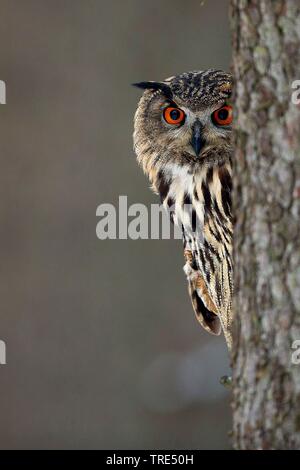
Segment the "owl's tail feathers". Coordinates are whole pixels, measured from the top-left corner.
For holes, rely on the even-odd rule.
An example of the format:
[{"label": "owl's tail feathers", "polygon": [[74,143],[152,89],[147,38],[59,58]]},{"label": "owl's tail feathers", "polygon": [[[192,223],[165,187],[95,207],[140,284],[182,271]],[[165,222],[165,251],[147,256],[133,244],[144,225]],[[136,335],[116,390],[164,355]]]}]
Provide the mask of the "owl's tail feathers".
[{"label": "owl's tail feathers", "polygon": [[220,335],[222,329],[220,320],[217,314],[217,310],[210,298],[206,290],[201,288],[202,284],[200,276],[197,280],[188,282],[190,295],[193,307],[197,318],[203,328],[210,333],[216,335]]}]

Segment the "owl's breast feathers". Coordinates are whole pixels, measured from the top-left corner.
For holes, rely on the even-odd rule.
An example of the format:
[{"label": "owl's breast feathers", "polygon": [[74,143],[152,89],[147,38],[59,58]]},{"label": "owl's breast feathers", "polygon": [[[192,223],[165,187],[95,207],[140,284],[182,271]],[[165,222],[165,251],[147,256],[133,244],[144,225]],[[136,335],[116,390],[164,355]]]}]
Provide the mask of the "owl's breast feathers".
[{"label": "owl's breast feathers", "polygon": [[203,327],[211,333],[219,335],[222,328],[227,342],[231,346],[232,294],[233,289],[232,256],[232,226],[231,203],[232,175],[231,162],[230,158],[210,166],[201,166],[194,172],[188,167],[170,163],[161,170],[152,174],[153,187],[159,193],[164,206],[173,212],[173,220],[182,227],[184,247],[184,254],[186,262],[184,269],[187,276],[192,304],[197,318]]}]

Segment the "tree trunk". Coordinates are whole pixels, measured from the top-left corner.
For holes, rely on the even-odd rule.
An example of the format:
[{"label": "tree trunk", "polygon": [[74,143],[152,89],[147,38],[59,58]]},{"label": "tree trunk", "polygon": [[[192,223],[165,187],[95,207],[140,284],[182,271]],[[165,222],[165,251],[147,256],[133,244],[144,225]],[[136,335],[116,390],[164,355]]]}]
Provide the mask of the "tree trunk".
[{"label": "tree trunk", "polygon": [[234,446],[238,449],[300,449],[300,365],[293,364],[293,342],[300,339],[300,219],[299,215],[300,187],[300,109],[291,83],[300,79],[300,0],[231,0],[231,18],[233,49],[233,72],[235,80],[235,91],[236,129],[235,134],[236,146],[233,201],[236,218],[234,247],[235,259],[235,312],[234,345],[232,354],[233,376],[233,426]]}]

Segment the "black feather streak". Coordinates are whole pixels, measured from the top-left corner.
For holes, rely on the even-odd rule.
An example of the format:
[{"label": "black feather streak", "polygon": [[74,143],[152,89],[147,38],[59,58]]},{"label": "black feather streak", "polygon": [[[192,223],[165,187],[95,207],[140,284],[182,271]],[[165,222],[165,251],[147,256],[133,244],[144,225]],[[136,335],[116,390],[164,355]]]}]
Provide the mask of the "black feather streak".
[{"label": "black feather streak", "polygon": [[159,172],[158,175],[158,182],[159,180],[158,187],[158,191],[160,195],[161,201],[163,203],[168,194],[169,190],[169,183],[166,181],[162,172]]},{"label": "black feather streak", "polygon": [[193,291],[192,296],[193,298],[196,302],[197,307],[197,311],[202,315],[206,323],[211,323],[218,317],[214,313],[207,309],[207,308],[200,297],[198,295],[196,291]]},{"label": "black feather streak", "polygon": [[205,182],[203,181],[201,186],[204,199],[204,203],[205,209],[208,213],[211,213],[211,205],[212,201],[211,200],[211,196],[209,188]]}]

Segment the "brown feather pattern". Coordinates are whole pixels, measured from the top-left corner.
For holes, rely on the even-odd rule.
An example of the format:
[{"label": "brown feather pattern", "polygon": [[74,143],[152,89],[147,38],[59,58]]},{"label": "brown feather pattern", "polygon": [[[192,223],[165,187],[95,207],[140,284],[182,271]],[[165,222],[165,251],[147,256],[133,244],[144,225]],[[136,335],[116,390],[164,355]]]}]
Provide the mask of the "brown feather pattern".
[{"label": "brown feather pattern", "polygon": [[[182,227],[184,248],[185,265],[184,269],[187,276],[190,296],[197,319],[206,330],[217,335],[223,329],[228,346],[231,345],[232,299],[233,286],[232,239],[233,234],[231,204],[232,174],[232,143],[230,130],[224,131],[214,128],[209,117],[213,110],[223,105],[229,99],[231,91],[231,78],[228,73],[212,70],[201,72],[192,72],[165,80],[163,84],[171,89],[168,95],[156,85],[154,89],[146,89],[140,101],[135,117],[134,146],[138,161],[149,178],[153,189],[160,197],[162,202],[167,209],[174,204],[174,221]],[[205,144],[198,157],[190,148],[191,132],[188,123],[175,131],[166,127],[162,120],[162,111],[169,102],[171,95],[176,105],[203,121]]]}]

